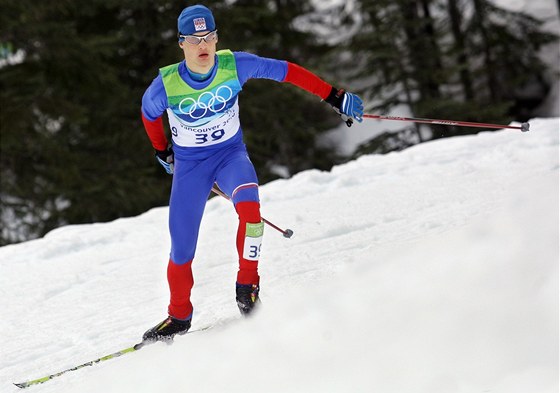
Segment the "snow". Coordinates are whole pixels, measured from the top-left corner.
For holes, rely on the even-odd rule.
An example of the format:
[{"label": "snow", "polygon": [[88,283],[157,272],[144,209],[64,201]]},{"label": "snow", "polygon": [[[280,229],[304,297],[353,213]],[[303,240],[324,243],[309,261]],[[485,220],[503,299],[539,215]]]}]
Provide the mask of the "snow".
[{"label": "snow", "polygon": [[[365,156],[327,172],[312,170],[262,186],[262,215],[277,225],[295,230],[291,240],[267,226],[261,263],[262,308],[254,318],[241,319],[234,300],[236,216],[229,202],[219,197],[209,201],[202,224],[199,246],[193,267],[195,276],[193,330],[213,325],[212,329],[177,338],[172,346],[158,343],[134,353],[72,372],[31,388],[33,392],[249,392],[457,392],[550,393],[558,391],[558,201],[558,148],[559,118],[532,120],[530,133],[507,130],[433,141],[394,154]],[[131,346],[138,341],[144,331],[164,319],[168,298],[165,273],[169,243],[166,206],[135,217],[102,224],[66,226],[40,239],[0,248],[0,290],[2,317],[0,321],[0,392],[20,391],[12,383],[43,377]]]}]

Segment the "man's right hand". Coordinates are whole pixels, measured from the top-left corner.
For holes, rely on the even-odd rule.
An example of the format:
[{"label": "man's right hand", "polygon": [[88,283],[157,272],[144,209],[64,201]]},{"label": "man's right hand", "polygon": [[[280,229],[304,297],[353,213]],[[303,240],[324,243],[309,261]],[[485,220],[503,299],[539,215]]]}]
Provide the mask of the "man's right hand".
[{"label": "man's right hand", "polygon": [[174,168],[174,157],[173,150],[171,145],[169,145],[167,149],[162,151],[158,150],[155,151],[155,155],[159,163],[164,167],[165,171],[169,174],[173,174]]}]

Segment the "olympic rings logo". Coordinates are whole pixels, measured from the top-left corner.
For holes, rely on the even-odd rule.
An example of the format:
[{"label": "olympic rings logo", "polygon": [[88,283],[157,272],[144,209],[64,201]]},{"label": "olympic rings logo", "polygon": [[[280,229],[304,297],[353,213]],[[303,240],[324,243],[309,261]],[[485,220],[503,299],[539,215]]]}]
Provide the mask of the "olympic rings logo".
[{"label": "olympic rings logo", "polygon": [[[208,91],[205,92],[200,95],[197,100],[190,97],[187,97],[180,101],[178,108],[180,112],[194,119],[199,119],[203,117],[210,111],[214,113],[218,113],[225,109],[227,103],[233,96],[233,91],[229,86],[223,85],[218,88],[215,93]],[[198,110],[199,114],[195,115]],[[223,88],[226,92],[222,91]]]}]

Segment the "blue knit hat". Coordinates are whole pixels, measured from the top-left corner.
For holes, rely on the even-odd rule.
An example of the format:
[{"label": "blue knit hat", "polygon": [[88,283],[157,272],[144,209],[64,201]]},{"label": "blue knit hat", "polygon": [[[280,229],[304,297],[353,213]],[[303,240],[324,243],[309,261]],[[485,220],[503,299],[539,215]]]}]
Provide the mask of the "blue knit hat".
[{"label": "blue knit hat", "polygon": [[193,5],[185,8],[181,13],[178,19],[178,30],[180,35],[192,35],[197,32],[206,31],[212,31],[216,30],[214,18],[211,11],[206,7],[202,5]]}]

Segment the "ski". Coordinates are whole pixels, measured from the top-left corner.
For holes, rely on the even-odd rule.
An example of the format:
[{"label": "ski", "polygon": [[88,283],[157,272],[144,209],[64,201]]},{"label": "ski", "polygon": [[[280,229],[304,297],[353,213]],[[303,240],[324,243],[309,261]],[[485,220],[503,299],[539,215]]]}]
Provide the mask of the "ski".
[{"label": "ski", "polygon": [[[16,386],[23,389],[31,386],[41,384],[55,378],[72,371],[78,370],[85,367],[92,366],[98,363],[102,362],[122,356],[126,354],[134,352],[139,350],[146,345],[151,344],[151,343],[141,342],[132,346],[88,362],[82,364],[56,373],[45,376],[40,378],[19,383],[14,383]],[[208,326],[187,332],[187,334],[203,331],[210,329],[213,326]]]},{"label": "ski", "polygon": [[62,375],[68,372],[77,370],[88,366],[92,366],[98,363],[111,359],[136,351],[140,349],[144,346],[144,343],[139,343],[133,346],[96,359],[68,369],[33,380],[23,382],[19,383],[14,383],[17,387],[21,388],[25,388],[46,382],[52,379]]}]

